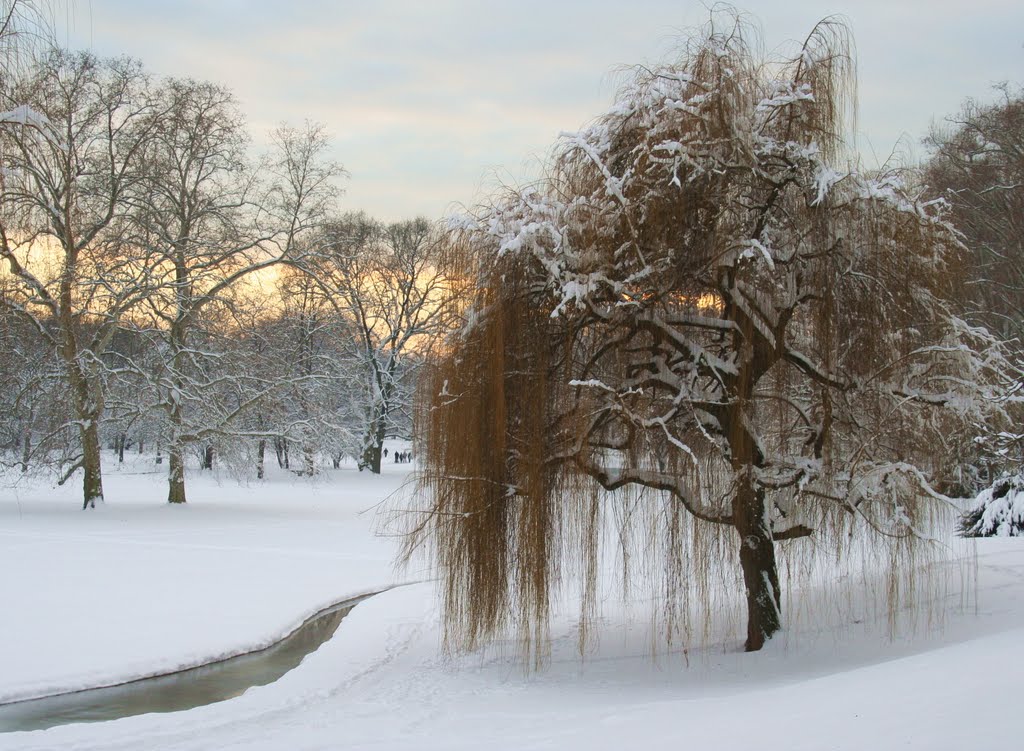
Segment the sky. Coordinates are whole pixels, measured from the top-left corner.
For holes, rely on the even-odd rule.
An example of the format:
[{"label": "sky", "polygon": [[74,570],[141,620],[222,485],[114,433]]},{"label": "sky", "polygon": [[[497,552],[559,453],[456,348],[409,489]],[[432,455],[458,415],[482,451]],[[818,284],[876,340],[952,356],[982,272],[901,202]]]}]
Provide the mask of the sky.
[{"label": "sky", "polygon": [[[561,133],[578,129],[609,107],[627,66],[671,59],[680,39],[709,18],[709,4],[688,0],[522,0],[507,2],[460,0],[161,0],[68,0],[56,10],[60,42],[105,56],[125,54],[138,58],[156,75],[190,77],[223,83],[235,92],[257,148],[266,143],[268,132],[283,121],[299,125],[306,119],[323,123],[332,136],[333,157],[348,169],[341,206],[391,221],[421,215],[434,219],[479,202],[498,186],[533,180]],[[919,143],[932,123],[956,112],[966,97],[992,101],[995,82],[1024,82],[1024,4],[1018,0],[748,0],[737,6],[757,20],[767,54],[789,50],[825,15],[842,14],[851,27],[858,52],[859,93],[857,149],[868,167],[885,160],[896,149],[914,159],[925,153]]]}]

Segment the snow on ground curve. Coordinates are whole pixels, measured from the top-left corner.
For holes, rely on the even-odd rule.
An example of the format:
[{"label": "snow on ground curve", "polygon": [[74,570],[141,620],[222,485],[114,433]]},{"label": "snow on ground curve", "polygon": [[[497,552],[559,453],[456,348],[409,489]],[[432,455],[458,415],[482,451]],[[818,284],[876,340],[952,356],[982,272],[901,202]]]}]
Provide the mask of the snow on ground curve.
[{"label": "snow on ground curve", "polygon": [[[174,714],[138,716],[105,723],[63,726],[31,733],[0,734],[0,751],[220,749],[407,749],[676,748],[748,749],[754,737],[767,735],[769,749],[1016,749],[1020,739],[1008,717],[1015,716],[1019,684],[1011,659],[1024,635],[1024,545],[1021,540],[980,540],[978,607],[949,617],[946,624],[889,642],[864,624],[778,638],[761,654],[744,655],[728,644],[689,654],[689,668],[678,652],[651,661],[642,624],[628,626],[611,605],[598,626],[598,644],[582,664],[576,653],[572,618],[555,616],[551,662],[542,673],[524,674],[509,643],[479,653],[450,658],[442,656],[434,586],[428,582],[385,592],[356,606],[329,641],[281,680],[225,702]],[[63,500],[20,493],[20,503],[0,492],[0,582],[8,613],[0,642],[0,692],[90,675],[90,660],[106,659],[108,673],[125,670],[146,654],[167,654],[162,641],[206,654],[292,624],[298,614],[341,594],[393,581],[394,540],[375,536],[371,507],[406,480],[403,473],[373,479],[352,471],[312,486],[285,479],[271,491],[210,482],[196,488],[195,505],[183,513],[143,500],[139,481],[111,480],[107,507],[88,517]],[[176,612],[161,604],[175,595],[178,620],[155,625],[155,638],[137,632],[155,614]],[[91,602],[103,605],[91,613],[93,633],[83,637],[81,623],[64,619]],[[173,570],[189,572],[181,587],[145,586]],[[173,638],[176,627],[186,628],[190,638]],[[80,656],[85,643],[98,655]],[[301,605],[292,613],[282,603]]]}]

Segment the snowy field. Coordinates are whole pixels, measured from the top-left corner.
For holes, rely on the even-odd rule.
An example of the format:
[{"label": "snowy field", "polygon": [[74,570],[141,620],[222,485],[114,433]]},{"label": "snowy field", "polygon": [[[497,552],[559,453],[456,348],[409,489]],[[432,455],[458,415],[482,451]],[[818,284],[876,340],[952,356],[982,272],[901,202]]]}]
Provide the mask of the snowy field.
[{"label": "snowy field", "polygon": [[[850,624],[778,638],[759,654],[742,654],[734,642],[652,660],[645,624],[617,617],[612,606],[598,622],[598,641],[583,663],[576,654],[574,621],[567,615],[554,618],[551,663],[540,673],[524,674],[509,644],[454,659],[443,658],[432,583],[397,587],[359,604],[325,645],[280,680],[232,700],[184,712],[0,735],[0,749],[113,749],[157,751],[164,749],[588,749],[809,749],[1020,749],[1024,744],[1017,718],[1022,684],[1017,666],[1024,635],[1024,538],[978,541],[978,601],[944,622],[889,641],[878,624]],[[105,474],[106,503],[92,512],[81,512],[78,487],[53,488],[38,482],[0,489],[0,702],[167,671],[268,644],[329,602],[424,577],[422,571],[393,571],[396,539],[379,535],[376,508],[407,481],[409,465],[387,464],[380,478],[347,467],[310,480],[281,473],[262,483],[240,485],[230,477],[190,476],[190,504],[174,508],[162,503],[167,484],[148,462]]]}]

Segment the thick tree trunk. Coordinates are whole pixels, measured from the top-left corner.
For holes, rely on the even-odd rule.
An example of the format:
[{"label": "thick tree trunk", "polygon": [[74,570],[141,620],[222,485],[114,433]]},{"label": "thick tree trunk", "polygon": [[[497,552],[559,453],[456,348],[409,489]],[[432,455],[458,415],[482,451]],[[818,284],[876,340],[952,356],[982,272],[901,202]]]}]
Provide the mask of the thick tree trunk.
[{"label": "thick tree trunk", "polygon": [[382,452],[381,445],[377,443],[373,443],[365,448],[360,463],[360,469],[366,468],[375,474],[380,474],[381,470],[381,466]]},{"label": "thick tree trunk", "polygon": [[168,503],[186,503],[186,496],[184,474],[184,456],[182,444],[173,440],[168,447],[168,474],[169,488]]},{"label": "thick tree trunk", "polygon": [[101,447],[99,437],[98,421],[94,418],[83,421],[80,433],[83,455],[82,461],[83,475],[83,509],[94,508],[96,500],[103,501],[103,494],[101,464]]},{"label": "thick tree trunk", "polygon": [[[74,398],[75,411],[78,422],[82,456],[81,464],[83,471],[83,509],[95,508],[95,502],[103,499],[101,460],[101,444],[99,434],[99,424],[103,407],[102,396],[97,383],[89,379],[89,374],[76,359],[69,356],[66,361],[69,366],[67,371]],[[66,352],[77,352],[75,343],[65,344]]]},{"label": "thick tree trunk", "polygon": [[[175,397],[171,404],[171,408],[168,415],[171,428],[168,443],[168,481],[169,485],[168,502],[172,504],[186,503],[185,472],[185,444],[181,438],[182,434],[183,416],[180,404]],[[179,386],[178,392],[185,390]]]},{"label": "thick tree trunk", "polygon": [[360,469],[367,468],[375,474],[380,474],[382,457],[383,444],[386,432],[387,414],[386,405],[379,405],[375,410],[374,419],[370,426],[367,434],[366,443],[360,463]]},{"label": "thick tree trunk", "polygon": [[186,442],[182,439],[185,414],[181,394],[188,393],[185,385],[188,360],[184,355],[187,345],[187,309],[186,300],[189,293],[188,274],[180,249],[176,247],[174,257],[176,310],[174,319],[168,331],[171,373],[171,388],[168,395],[170,431],[168,443],[168,504],[183,504],[187,502],[185,479],[185,458]]},{"label": "thick tree trunk", "polygon": [[781,627],[781,598],[774,544],[769,526],[766,521],[764,493],[748,487],[742,489],[734,502],[733,509],[734,524],[740,539],[740,560],[745,586],[748,613],[747,636],[745,644],[746,651],[758,651]]},{"label": "thick tree trunk", "polygon": [[747,406],[752,403],[757,382],[769,370],[777,358],[774,348],[757,332],[752,319],[739,308],[731,307],[729,312],[736,322],[741,335],[737,338],[738,350],[741,354],[738,372],[730,385],[734,400],[729,409],[729,443],[732,465],[739,485],[732,506],[733,524],[739,536],[739,555],[746,595],[748,615],[746,651],[759,651],[766,641],[781,629],[781,597],[774,544],[764,491],[754,484],[755,468],[763,465],[764,458],[757,440],[749,428]]}]

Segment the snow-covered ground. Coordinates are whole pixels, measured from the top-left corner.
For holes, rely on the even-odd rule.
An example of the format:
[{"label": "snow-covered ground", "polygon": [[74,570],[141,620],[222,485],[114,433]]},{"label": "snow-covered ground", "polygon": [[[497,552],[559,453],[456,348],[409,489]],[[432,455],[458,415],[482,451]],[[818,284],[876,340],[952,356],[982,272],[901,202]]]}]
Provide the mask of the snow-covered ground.
[{"label": "snow-covered ground", "polygon": [[[613,606],[598,623],[598,640],[583,663],[577,656],[572,606],[554,620],[551,664],[541,673],[524,673],[510,644],[454,659],[443,658],[432,583],[394,588],[357,606],[327,643],[281,680],[225,702],[179,713],[143,715],[110,722],[62,726],[43,731],[0,734],[0,749],[147,749],[497,749],[748,748],[777,749],[1016,749],[1024,746],[1016,720],[1022,684],[1016,666],[1024,632],[1024,539],[978,540],[978,600],[936,629],[927,626],[891,642],[876,624],[849,624],[777,638],[761,654],[742,654],[733,643],[652,659],[645,625],[618,617]],[[190,476],[190,503],[183,508],[164,505],[165,479],[146,462],[105,475],[107,502],[93,512],[80,511],[74,487],[54,489],[37,482],[0,490],[0,701],[21,698],[159,672],[269,643],[328,602],[423,576],[392,569],[397,540],[378,534],[377,506],[406,482],[409,466],[387,463],[381,477],[342,468],[309,481],[281,473],[264,482],[240,486],[229,478]]]}]

